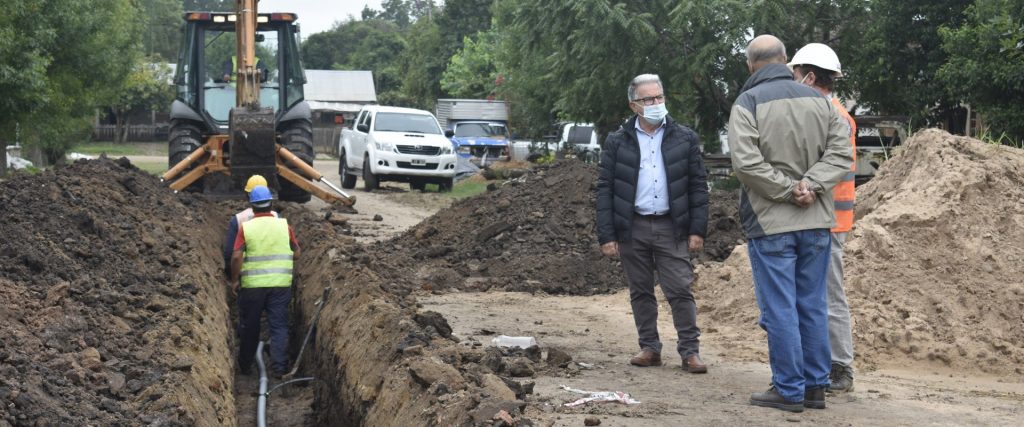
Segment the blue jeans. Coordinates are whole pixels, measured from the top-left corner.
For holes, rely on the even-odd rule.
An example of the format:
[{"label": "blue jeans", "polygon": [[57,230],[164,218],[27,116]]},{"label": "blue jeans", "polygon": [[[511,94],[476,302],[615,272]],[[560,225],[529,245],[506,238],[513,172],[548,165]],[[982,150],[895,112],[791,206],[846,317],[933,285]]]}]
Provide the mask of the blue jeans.
[{"label": "blue jeans", "polygon": [[755,293],[761,313],[759,324],[767,333],[772,381],[778,392],[788,401],[803,402],[805,391],[828,386],[831,357],[828,332],[827,288],[826,283],[830,255],[831,235],[829,229],[813,229],[782,233],[749,240],[748,249],[755,285]]},{"label": "blue jeans", "polygon": [[240,340],[240,350],[238,356],[239,366],[246,370],[253,362],[260,337],[260,326],[261,315],[266,311],[269,329],[270,343],[271,368],[278,373],[287,372],[289,331],[288,308],[292,294],[291,287],[272,287],[268,288],[242,288],[238,295],[239,318],[238,333]]}]

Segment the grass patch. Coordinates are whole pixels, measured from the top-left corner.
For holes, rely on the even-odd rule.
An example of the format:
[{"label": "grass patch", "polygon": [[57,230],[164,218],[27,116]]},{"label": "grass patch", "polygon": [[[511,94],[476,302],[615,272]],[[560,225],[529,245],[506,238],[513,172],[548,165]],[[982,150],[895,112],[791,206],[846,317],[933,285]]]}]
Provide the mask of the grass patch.
[{"label": "grass patch", "polygon": [[168,170],[167,163],[165,162],[145,162],[142,161],[138,162],[132,162],[133,165],[146,172],[157,176],[161,175]]},{"label": "grass patch", "polygon": [[[487,185],[496,181],[492,181],[470,178],[456,182],[451,192],[441,193],[440,194],[456,199],[462,199],[474,196],[483,193],[487,191]],[[439,192],[439,186],[436,184],[426,184],[424,192]]]},{"label": "grass patch", "polygon": [[116,144],[108,142],[91,142],[76,145],[69,151],[90,155],[99,155],[105,152],[108,157],[123,156],[167,156],[167,144],[162,142]]}]

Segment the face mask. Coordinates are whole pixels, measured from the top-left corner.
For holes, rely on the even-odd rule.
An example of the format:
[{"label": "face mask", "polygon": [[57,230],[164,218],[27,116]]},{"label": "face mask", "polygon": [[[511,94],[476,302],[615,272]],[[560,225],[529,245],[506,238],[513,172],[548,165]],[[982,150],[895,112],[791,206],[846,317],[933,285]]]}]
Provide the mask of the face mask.
[{"label": "face mask", "polygon": [[667,110],[664,103],[654,104],[655,105],[644,106],[642,117],[649,123],[654,124],[660,124],[667,114]]},{"label": "face mask", "polygon": [[[803,78],[798,82],[802,84],[803,84],[812,73],[806,73],[808,74],[804,74]],[[810,85],[809,82],[808,85]]]}]

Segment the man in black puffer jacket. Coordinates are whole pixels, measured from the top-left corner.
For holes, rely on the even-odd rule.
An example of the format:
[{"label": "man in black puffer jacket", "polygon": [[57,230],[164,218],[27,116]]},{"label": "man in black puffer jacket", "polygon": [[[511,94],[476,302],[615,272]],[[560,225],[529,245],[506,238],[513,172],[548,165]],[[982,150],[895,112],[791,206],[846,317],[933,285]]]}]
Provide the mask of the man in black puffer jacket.
[{"label": "man in black puffer jacket", "polygon": [[696,305],[691,290],[694,274],[689,252],[702,250],[708,218],[708,197],[707,178],[696,133],[668,118],[662,84],[658,75],[646,74],[633,78],[627,92],[630,108],[637,114],[621,128],[608,136],[603,149],[597,188],[597,231],[602,253],[610,257],[620,257],[629,283],[631,304],[638,333],[640,352],[629,360],[635,366],[661,366],[661,344],[657,328],[657,303],[654,291],[655,274],[670,305],[678,338],[677,352],[681,355],[683,371],[704,374],[708,369],[699,356],[699,329],[696,324]]}]

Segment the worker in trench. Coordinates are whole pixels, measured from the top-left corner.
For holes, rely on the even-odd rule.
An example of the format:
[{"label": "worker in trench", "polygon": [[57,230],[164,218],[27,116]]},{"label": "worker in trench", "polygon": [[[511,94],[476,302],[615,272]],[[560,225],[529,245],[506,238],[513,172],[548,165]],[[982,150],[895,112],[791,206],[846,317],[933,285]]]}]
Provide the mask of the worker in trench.
[{"label": "worker in trench", "polygon": [[292,296],[294,265],[301,251],[293,231],[286,219],[275,217],[271,211],[272,195],[267,186],[255,186],[249,196],[254,215],[252,219],[241,224],[235,240],[231,263],[230,285],[232,293],[236,296],[239,310],[239,325],[240,349],[238,355],[238,368],[242,374],[249,375],[260,335],[260,320],[262,313],[266,311],[269,328],[272,375],[280,379],[288,369],[289,316],[288,309]]},{"label": "worker in trench", "polygon": [[[254,214],[252,207],[249,207],[237,213],[230,218],[224,240],[223,247],[224,268],[225,280],[229,280],[231,273],[231,259],[234,249],[235,238],[237,234],[239,225],[253,218]],[[260,186],[269,187],[267,181],[263,176],[257,174],[250,176],[244,189],[247,198],[255,186]],[[271,211],[274,217],[278,216],[277,212]]]},{"label": "worker in trench", "polygon": [[631,365],[642,367],[662,365],[662,346],[657,327],[658,307],[654,287],[660,284],[670,306],[677,337],[677,351],[681,358],[683,372],[706,373],[708,369],[700,356],[696,306],[691,287],[694,277],[690,254],[702,249],[707,229],[709,195],[706,172],[701,155],[701,142],[694,131],[672,120],[666,109],[665,94],[660,78],[653,74],[642,74],[632,79],[627,89],[628,106],[636,114],[606,139],[599,169],[596,204],[598,241],[603,255],[620,259],[629,284],[630,302],[638,335],[639,352],[628,361]]}]

